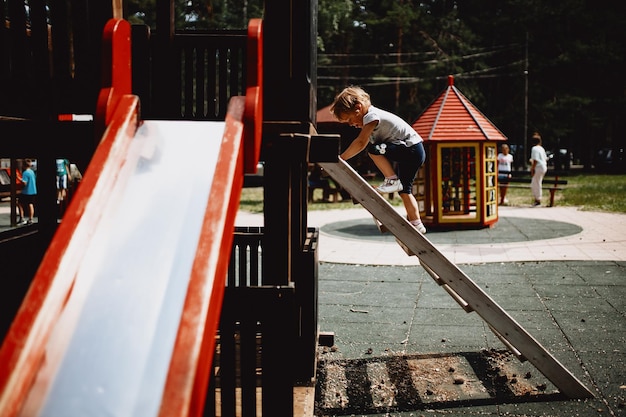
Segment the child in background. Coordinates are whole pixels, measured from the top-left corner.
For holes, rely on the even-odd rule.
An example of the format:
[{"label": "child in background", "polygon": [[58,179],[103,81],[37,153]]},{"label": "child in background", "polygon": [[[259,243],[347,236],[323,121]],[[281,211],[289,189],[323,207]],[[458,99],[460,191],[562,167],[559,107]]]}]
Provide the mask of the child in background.
[{"label": "child in background", "polygon": [[508,189],[508,184],[511,177],[512,166],[513,160],[513,156],[509,152],[509,145],[505,143],[501,145],[501,152],[497,155],[498,167],[498,178],[500,194],[500,205],[504,205],[508,203],[508,201],[506,198],[506,193]]},{"label": "child in background", "polygon": [[[346,88],[337,95],[330,110],[338,121],[361,129],[359,136],[339,155],[342,159],[347,160],[355,156],[365,149],[385,178],[385,182],[376,189],[381,193],[389,193],[398,192],[404,204],[409,222],[422,234],[426,233],[426,229],[420,218],[418,204],[412,192],[412,185],[419,169],[424,163],[426,157],[422,138],[409,124],[396,115],[384,110],[375,107],[371,103],[369,94],[359,87],[352,86]],[[397,162],[398,174],[394,170],[392,162]]]},{"label": "child in background", "polygon": [[[25,168],[22,174],[22,181],[24,185],[18,198],[19,208],[21,220],[19,225],[29,225],[33,223],[34,215],[34,206],[37,193],[36,179],[35,174],[32,168],[33,163],[31,159],[25,159]],[[26,220],[26,210],[28,213],[28,220]]]},{"label": "child in background", "polygon": [[57,198],[57,204],[59,204],[66,198],[67,194],[68,184],[71,180],[70,173],[70,164],[68,160],[63,158],[59,158],[55,160],[56,166],[56,176]]}]

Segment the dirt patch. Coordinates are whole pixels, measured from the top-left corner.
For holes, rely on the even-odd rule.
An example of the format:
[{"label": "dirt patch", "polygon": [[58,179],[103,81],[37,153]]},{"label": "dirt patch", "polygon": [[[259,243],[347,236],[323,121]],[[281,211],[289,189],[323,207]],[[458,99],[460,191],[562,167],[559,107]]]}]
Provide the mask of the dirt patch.
[{"label": "dirt patch", "polygon": [[529,363],[520,361],[508,351],[485,350],[480,352],[463,352],[450,354],[410,355],[391,354],[387,356],[362,359],[324,359],[325,354],[321,350],[318,371],[318,381],[316,389],[316,415],[340,415],[358,413],[378,413],[422,410],[460,406],[493,404],[505,402],[548,401],[560,396],[557,389]]}]

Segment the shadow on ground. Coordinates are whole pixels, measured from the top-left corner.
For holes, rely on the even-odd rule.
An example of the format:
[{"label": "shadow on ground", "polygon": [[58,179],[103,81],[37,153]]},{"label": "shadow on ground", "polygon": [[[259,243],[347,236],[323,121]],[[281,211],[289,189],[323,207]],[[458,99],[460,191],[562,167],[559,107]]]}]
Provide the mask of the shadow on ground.
[{"label": "shadow on ground", "polygon": [[445,354],[411,355],[393,355],[382,357],[321,361],[318,367],[318,381],[316,393],[316,415],[384,414],[390,412],[405,412],[432,409],[491,405],[504,403],[543,402],[565,399],[557,389],[538,372],[526,366],[507,351],[490,350],[479,352],[465,352]]}]

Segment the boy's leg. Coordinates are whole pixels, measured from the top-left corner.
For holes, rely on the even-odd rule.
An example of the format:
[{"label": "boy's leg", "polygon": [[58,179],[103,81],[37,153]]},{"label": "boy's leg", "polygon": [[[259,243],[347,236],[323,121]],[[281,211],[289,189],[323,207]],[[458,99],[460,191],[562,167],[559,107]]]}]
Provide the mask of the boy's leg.
[{"label": "boy's leg", "polygon": [[403,186],[403,183],[394,170],[390,160],[386,157],[381,155],[371,154],[370,152],[370,156],[376,165],[379,170],[383,173],[385,180],[382,184],[376,187],[376,190],[381,193],[393,193],[402,190]]},{"label": "boy's leg", "polygon": [[420,220],[420,216],[419,211],[418,204],[413,194],[411,193],[405,193],[403,192],[399,194],[403,202],[405,209],[407,213],[407,217],[409,221]]},{"label": "boy's leg", "polygon": [[392,176],[396,175],[392,165],[390,161],[386,157],[382,155],[376,155],[371,153],[367,153],[381,172],[385,178],[394,177]]},{"label": "boy's leg", "polygon": [[403,201],[404,206],[407,213],[407,217],[410,222],[415,225],[419,224],[421,221],[418,204],[413,193],[413,182],[420,167],[424,164],[426,155],[422,144],[421,143],[408,148],[400,147],[400,146],[390,149],[390,158],[398,162],[398,175],[403,185],[404,189],[399,194]]},{"label": "boy's leg", "polygon": [[66,198],[67,192],[67,174],[61,176],[60,193],[60,199],[63,200]]}]

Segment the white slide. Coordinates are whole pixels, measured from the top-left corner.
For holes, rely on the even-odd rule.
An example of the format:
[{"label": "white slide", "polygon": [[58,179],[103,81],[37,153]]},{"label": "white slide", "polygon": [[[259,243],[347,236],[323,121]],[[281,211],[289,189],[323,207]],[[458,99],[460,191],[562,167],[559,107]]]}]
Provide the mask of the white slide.
[{"label": "white slide", "polygon": [[133,416],[148,416],[157,414],[185,298],[189,278],[212,182],[225,122],[145,121],[138,130],[128,152],[129,156],[118,174],[130,176],[113,189],[99,222],[76,274],[72,294],[51,335],[47,348],[48,359],[38,375],[23,414],[30,416],[92,416],[96,415]]},{"label": "white slide", "polygon": [[244,97],[233,98],[225,122],[189,121],[137,121],[138,99],[129,95],[122,99],[119,109],[105,133],[44,257],[0,351],[0,415],[13,417],[158,416],[188,415],[191,408],[201,408],[209,377],[232,242],[234,223],[243,181],[244,124],[241,119]]}]

